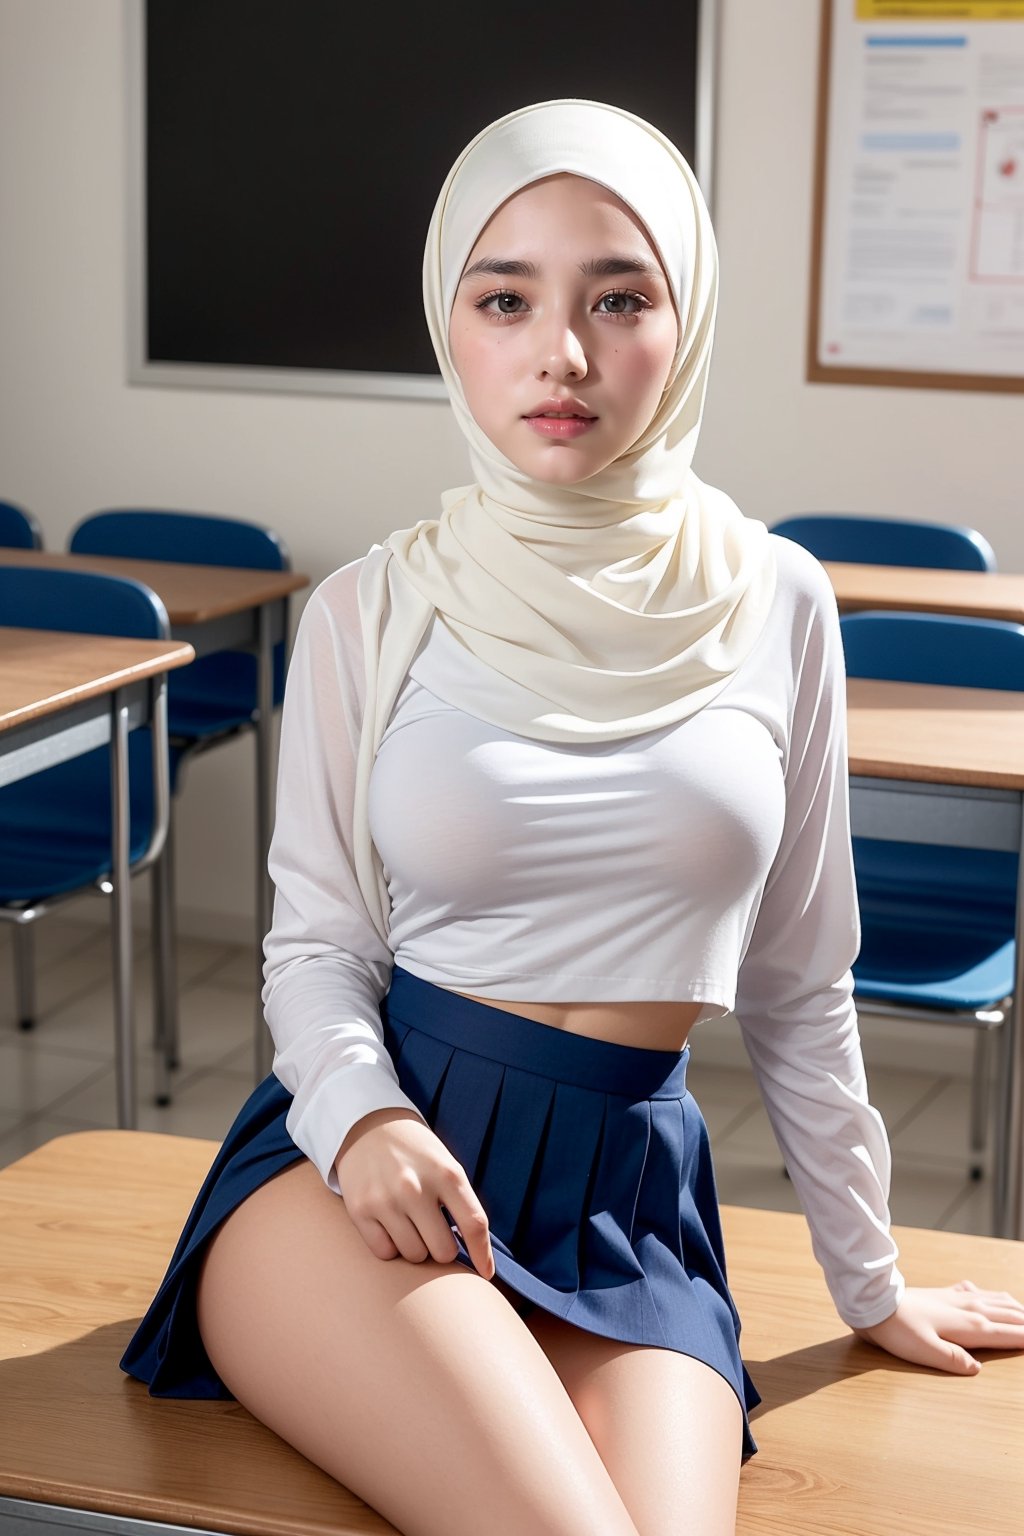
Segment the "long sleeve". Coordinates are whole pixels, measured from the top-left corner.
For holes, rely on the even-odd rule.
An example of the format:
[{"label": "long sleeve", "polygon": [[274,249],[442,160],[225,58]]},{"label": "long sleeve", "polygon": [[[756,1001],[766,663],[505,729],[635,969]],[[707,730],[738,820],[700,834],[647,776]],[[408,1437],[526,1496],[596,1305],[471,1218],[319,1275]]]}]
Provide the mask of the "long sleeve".
[{"label": "long sleeve", "polygon": [[384,1042],[379,1006],[388,986],[394,957],[371,922],[356,879],[353,861],[353,794],[364,682],[356,593],[357,562],[335,573],[313,593],[300,619],[288,674],[282,717],[275,827],[269,854],[269,871],[276,887],[272,926],[264,941],[264,1011],[275,1045],[273,1072],[293,1097],[286,1129],[335,1194],[340,1192],[333,1162],[348,1131],[360,1118],[380,1108],[417,1108],[403,1092]]},{"label": "long sleeve", "polygon": [[793,708],[788,750],[784,755],[786,806],[784,829],[739,971],[736,1013],[769,1118],[809,1224],[814,1249],[840,1316],[851,1326],[873,1326],[893,1312],[904,1290],[888,1210],[891,1157],[884,1122],[869,1102],[853,994],[851,967],[859,948],[860,930],[850,836],[844,664],[835,598],[823,571],[808,564],[808,580],[797,604],[793,636]]}]

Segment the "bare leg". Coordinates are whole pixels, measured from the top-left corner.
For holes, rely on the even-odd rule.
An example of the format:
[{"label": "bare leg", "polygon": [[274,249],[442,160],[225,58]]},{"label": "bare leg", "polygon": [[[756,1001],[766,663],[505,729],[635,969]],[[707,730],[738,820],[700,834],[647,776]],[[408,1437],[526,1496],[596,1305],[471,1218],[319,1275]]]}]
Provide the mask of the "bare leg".
[{"label": "bare leg", "polygon": [[734,1536],[741,1453],[742,1413],[732,1386],[706,1364],[670,1350],[630,1345],[597,1337],[540,1311],[525,1321],[559,1374],[642,1536]]},{"label": "bare leg", "polygon": [[198,1315],[202,1337],[214,1366],[231,1391],[255,1416],[410,1536],[600,1536],[638,1536],[636,1527],[556,1373],[524,1323],[494,1286],[461,1265],[378,1260],[366,1246],[339,1200],[305,1159],[259,1188],[224,1222],[209,1244],[199,1282]]}]

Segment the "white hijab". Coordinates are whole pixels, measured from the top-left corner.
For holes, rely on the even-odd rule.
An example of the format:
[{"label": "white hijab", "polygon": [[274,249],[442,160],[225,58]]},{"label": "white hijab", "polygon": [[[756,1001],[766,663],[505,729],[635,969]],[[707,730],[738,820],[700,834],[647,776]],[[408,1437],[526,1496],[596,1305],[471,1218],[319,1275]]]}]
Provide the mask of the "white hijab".
[{"label": "white hijab", "polygon": [[[366,697],[357,767],[354,811],[356,871],[372,920],[386,939],[389,909],[386,880],[367,825],[367,789],[373,760],[405,676],[432,619],[491,671],[492,685],[482,690],[478,668],[468,695],[445,700],[508,731],[551,743],[607,742],[662,728],[693,715],[720,692],[757,642],[774,594],[775,570],[765,525],[745,518],[726,493],[701,483],[691,468],[704,402],[717,302],[717,251],[708,211],[693,173],[674,145],[658,130],[629,112],[599,103],[568,99],[541,103],[512,112],[484,129],[459,155],[442,188],[428,229],[423,272],[424,303],[432,340],[459,425],[467,437],[474,483],[443,494],[441,515],[398,531],[370,551],[360,576],[359,603],[366,662]],[[646,430],[620,458],[576,486],[556,486],[530,479],[487,440],[468,409],[448,346],[449,317],[463,268],[485,224],[511,195],[533,182],[564,171],[590,179],[617,195],[642,221],[667,273],[679,319],[680,339],[659,408]]]}]

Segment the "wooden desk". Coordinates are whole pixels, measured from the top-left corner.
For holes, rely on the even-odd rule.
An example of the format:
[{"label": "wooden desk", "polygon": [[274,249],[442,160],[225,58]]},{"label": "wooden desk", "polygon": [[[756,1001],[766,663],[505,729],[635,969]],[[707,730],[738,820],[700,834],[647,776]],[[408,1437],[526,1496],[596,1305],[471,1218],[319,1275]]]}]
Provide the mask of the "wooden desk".
[{"label": "wooden desk", "polygon": [[129,888],[129,788],[127,743],[129,730],[152,719],[154,732],[154,825],[147,861],[159,856],[168,826],[166,672],[193,660],[193,647],[179,641],[156,641],[32,629],[0,628],[0,787],[109,743],[111,760],[115,1042],[118,1124],[133,1128],[137,1116],[132,985],[131,906]]},{"label": "wooden desk", "polygon": [[[197,657],[228,648],[253,652],[258,659],[258,711],[254,735],[256,759],[256,888],[257,894],[255,963],[258,998],[262,983],[262,941],[271,924],[273,894],[267,864],[273,817],[274,779],[272,757],[273,646],[287,639],[287,597],[310,584],[308,576],[290,571],[274,571],[32,550],[0,550],[0,563],[90,571],[125,576],[146,584],[161,598],[167,610],[174,638],[191,644]],[[272,1050],[258,1001],[254,1024],[254,1072],[257,1083],[269,1072]]]},{"label": "wooden desk", "polygon": [[946,570],[832,562],[822,562],[832,584],[841,612],[875,609],[927,612],[999,619],[1024,624],[1024,574]]},{"label": "wooden desk", "polygon": [[[1024,693],[851,679],[847,683],[852,826],[855,836],[1004,850],[1022,855],[1024,832]],[[1016,923],[1015,1004],[1008,1019],[1007,1070],[1000,1086],[994,1177],[995,1231],[1006,1237],[1024,1238],[1024,892],[1019,888]]]},{"label": "wooden desk", "polygon": [[[339,1536],[393,1532],[389,1524],[279,1439],[234,1402],[151,1399],[144,1386],[122,1375],[117,1362],[163,1273],[183,1221],[217,1148],[213,1142],[135,1132],[99,1131],[59,1137],[0,1172],[0,1536],[66,1536],[69,1528],[146,1535],[178,1526],[263,1536]],[[740,1476],[740,1536],[973,1536],[1018,1536],[1024,1500],[1024,1458],[1019,1454],[1024,1398],[1024,1355],[988,1358],[978,1378],[959,1379],[905,1365],[854,1339],[834,1313],[800,1216],[728,1207],[723,1212],[731,1280],[744,1322],[744,1354],[764,1400],[752,1418],[759,1451]],[[962,1277],[1020,1294],[1024,1286],[1024,1251],[1018,1243],[897,1228],[904,1266],[918,1284],[945,1284]]]}]

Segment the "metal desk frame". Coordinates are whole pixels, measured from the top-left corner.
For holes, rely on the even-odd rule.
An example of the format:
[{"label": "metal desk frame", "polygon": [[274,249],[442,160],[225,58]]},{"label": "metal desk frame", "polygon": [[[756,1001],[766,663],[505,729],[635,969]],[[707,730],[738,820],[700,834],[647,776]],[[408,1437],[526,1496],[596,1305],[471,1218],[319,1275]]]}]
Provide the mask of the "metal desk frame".
[{"label": "metal desk frame", "polygon": [[111,877],[112,893],[112,936],[114,971],[115,1051],[118,1127],[134,1130],[137,1122],[137,1077],[132,986],[132,948],[128,738],[130,730],[151,722],[154,733],[153,767],[154,817],[149,846],[134,868],[137,873],[160,857],[166,843],[170,812],[167,718],[167,672],[163,671],[0,730],[0,787],[109,744],[112,821]]},{"label": "metal desk frame", "polygon": [[270,1039],[261,1004],[263,941],[272,921],[273,888],[267,865],[273,820],[275,780],[273,756],[273,651],[278,642],[288,643],[287,629],[288,597],[283,597],[228,615],[194,624],[171,624],[171,637],[191,644],[197,658],[226,648],[255,654],[258,666],[257,705],[255,724],[256,769],[255,780],[256,832],[256,1004],[254,1026],[254,1073],[257,1084],[270,1072],[272,1055]]}]

